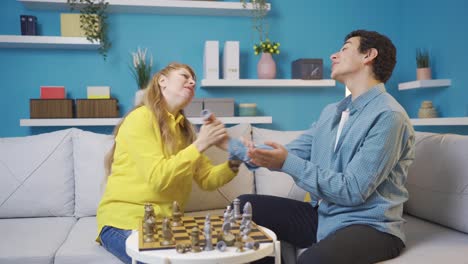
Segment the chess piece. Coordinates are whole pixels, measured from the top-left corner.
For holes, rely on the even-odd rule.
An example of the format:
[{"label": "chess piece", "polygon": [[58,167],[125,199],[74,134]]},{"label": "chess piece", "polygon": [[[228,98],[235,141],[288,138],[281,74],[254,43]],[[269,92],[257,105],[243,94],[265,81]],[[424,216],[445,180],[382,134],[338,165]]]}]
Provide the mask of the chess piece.
[{"label": "chess piece", "polygon": [[244,242],[246,242],[248,241],[250,237],[248,235],[251,231],[252,227],[252,223],[251,220],[246,220],[244,225],[240,227],[243,227],[241,228],[240,229],[240,233],[242,236]]},{"label": "chess piece", "polygon": [[216,245],[216,247],[218,251],[223,252],[226,250],[227,246],[225,242],[223,241],[219,241]]},{"label": "chess piece", "polygon": [[177,244],[176,247],[176,251],[181,254],[188,252],[190,249],[190,244]]},{"label": "chess piece", "polygon": [[248,221],[251,221],[252,217],[252,208],[250,202],[246,202],[243,209],[242,219],[240,225],[240,229],[239,227],[240,232],[242,232],[246,225]]},{"label": "chess piece", "polygon": [[196,226],[192,228],[190,236],[191,236],[191,251],[195,253],[197,253],[201,251],[199,237],[199,230],[197,226]]},{"label": "chess piece", "polygon": [[236,252],[244,252],[244,243],[240,240],[242,240],[240,235],[236,235],[235,241],[236,239],[236,241],[234,245],[237,249],[236,248]]},{"label": "chess piece", "polygon": [[226,242],[227,246],[231,246],[234,245],[235,240],[235,236],[231,233],[231,224],[228,220],[227,222],[224,222],[222,226],[221,239],[222,241]]},{"label": "chess piece", "polygon": [[247,220],[245,224],[243,229],[240,234],[242,242],[245,244],[252,243],[256,242],[255,241],[253,238],[249,237],[249,233],[251,232],[252,226],[252,222],[249,220]]},{"label": "chess piece", "polygon": [[235,198],[233,202],[234,208],[234,217],[236,220],[240,220],[242,217],[240,211],[240,201],[237,197],[236,200]]},{"label": "chess piece", "polygon": [[180,208],[177,202],[178,201],[174,201],[173,203],[172,210],[172,225],[173,227],[182,226],[183,224],[181,218],[183,214],[180,210]]},{"label": "chess piece", "polygon": [[205,242],[205,251],[211,251],[214,249],[212,243],[212,238],[211,221],[210,214],[207,214],[205,220],[204,230]]},{"label": "chess piece", "polygon": [[156,230],[156,219],[153,206],[149,203],[146,203],[144,207],[145,211],[143,221],[143,241],[146,243],[156,242],[155,236]]},{"label": "chess piece", "polygon": [[161,245],[164,246],[173,245],[174,243],[173,239],[173,235],[169,218],[166,217],[163,219],[161,231],[162,233],[162,238]]},{"label": "chess piece", "polygon": [[229,223],[231,218],[232,212],[232,210],[230,205],[228,205],[225,211],[223,217],[224,217],[223,221],[224,219],[224,222],[228,222],[229,220]]},{"label": "chess piece", "polygon": [[245,247],[249,249],[258,250],[259,246],[259,242],[255,241],[251,242],[247,242],[245,243]]},{"label": "chess piece", "polygon": [[243,209],[243,214],[241,218],[246,218],[247,220],[251,220],[252,218],[252,207],[250,202],[246,202]]}]

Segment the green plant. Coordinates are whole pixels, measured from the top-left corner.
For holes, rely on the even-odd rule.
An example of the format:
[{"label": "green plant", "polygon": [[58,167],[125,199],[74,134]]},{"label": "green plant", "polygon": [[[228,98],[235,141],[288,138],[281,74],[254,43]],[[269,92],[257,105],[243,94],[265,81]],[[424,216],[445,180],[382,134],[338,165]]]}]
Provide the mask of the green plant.
[{"label": "green plant", "polygon": [[268,38],[264,41],[260,41],[257,45],[256,43],[253,48],[254,50],[255,55],[257,55],[262,52],[263,53],[279,54],[280,52],[279,48],[280,44],[279,42],[271,42]]},{"label": "green plant", "polygon": [[151,54],[147,59],[147,49],[143,50],[138,47],[137,52],[132,52],[133,65],[130,66],[130,69],[137,83],[139,89],[143,89],[147,87],[151,77],[151,73],[153,62],[153,58]]},{"label": "green plant", "polygon": [[263,41],[263,40],[268,38],[269,27],[267,22],[266,17],[269,7],[268,3],[264,0],[239,0],[242,2],[243,8],[250,8],[249,4],[253,8],[251,9],[252,25],[253,29],[258,32],[259,37],[259,41]]},{"label": "green plant", "polygon": [[430,59],[429,52],[423,49],[417,49],[416,52],[416,58],[417,68],[429,68],[430,66]]},{"label": "green plant", "polygon": [[109,3],[104,0],[67,0],[67,2],[70,6],[72,11],[76,9],[80,9],[80,26],[84,31],[87,39],[93,42],[100,41],[99,53],[103,55],[104,59],[106,59],[108,50],[111,46],[111,43],[108,39],[108,34],[107,36],[108,29],[106,9]]}]

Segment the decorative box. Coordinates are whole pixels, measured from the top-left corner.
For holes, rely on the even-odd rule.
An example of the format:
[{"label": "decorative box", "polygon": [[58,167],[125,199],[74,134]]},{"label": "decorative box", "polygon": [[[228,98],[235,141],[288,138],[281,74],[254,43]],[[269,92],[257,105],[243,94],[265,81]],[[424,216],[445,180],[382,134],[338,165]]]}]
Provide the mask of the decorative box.
[{"label": "decorative box", "polygon": [[205,98],[204,101],[204,109],[208,109],[218,117],[230,117],[234,116],[234,99],[232,98]]},{"label": "decorative box", "polygon": [[40,86],[40,98],[43,99],[64,99],[66,98],[66,94],[65,87],[63,86]]},{"label": "decorative box", "polygon": [[243,103],[239,104],[239,116],[256,116],[256,104],[254,103]]},{"label": "decorative box", "polygon": [[30,118],[73,118],[73,99],[30,99]]},{"label": "decorative box", "polygon": [[200,117],[200,114],[203,109],[203,99],[193,98],[195,99],[192,99],[191,103],[184,108],[184,112],[185,116],[190,117]]},{"label": "decorative box", "polygon": [[118,101],[114,98],[110,99],[76,99],[76,118],[114,118],[119,117]]},{"label": "decorative box", "polygon": [[292,62],[292,79],[296,79],[313,80],[323,79],[323,60],[321,59],[299,59]]},{"label": "decorative box", "polygon": [[108,86],[88,86],[87,89],[87,99],[110,99],[110,87]]}]

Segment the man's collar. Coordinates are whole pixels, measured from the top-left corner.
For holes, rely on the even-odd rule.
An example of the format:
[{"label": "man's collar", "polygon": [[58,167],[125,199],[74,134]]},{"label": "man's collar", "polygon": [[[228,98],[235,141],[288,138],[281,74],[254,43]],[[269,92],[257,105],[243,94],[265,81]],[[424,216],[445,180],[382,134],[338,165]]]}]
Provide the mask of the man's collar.
[{"label": "man's collar", "polygon": [[336,114],[341,116],[341,114],[344,110],[349,109],[351,115],[358,110],[366,105],[373,99],[379,95],[385,92],[386,92],[385,86],[383,83],[379,83],[371,88],[366,92],[363,94],[359,96],[353,101],[352,100],[352,95],[347,96],[347,97],[338,103],[337,108],[337,112]]}]

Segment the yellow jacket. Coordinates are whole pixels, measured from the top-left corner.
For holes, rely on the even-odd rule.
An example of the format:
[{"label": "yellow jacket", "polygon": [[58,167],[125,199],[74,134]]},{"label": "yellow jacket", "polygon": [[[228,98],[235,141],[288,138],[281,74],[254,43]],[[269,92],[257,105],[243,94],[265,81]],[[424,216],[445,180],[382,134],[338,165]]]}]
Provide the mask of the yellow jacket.
[{"label": "yellow jacket", "polygon": [[183,210],[190,194],[193,180],[203,189],[212,190],[229,182],[236,174],[229,167],[227,162],[219,165],[213,166],[208,158],[199,152],[196,147],[192,144],[184,148],[180,128],[184,116],[180,115],[175,117],[168,112],[171,131],[181,139],[177,148],[176,154],[168,155],[164,149],[159,127],[152,113],[148,107],[142,106],[130,113],[123,122],[116,137],[116,145],[111,173],[108,178],[106,188],[97,211],[98,235],[105,225],[111,226],[122,229],[138,229],[138,222],[144,216],[144,203],[153,203],[156,215],[171,216],[173,201],[177,201]]}]

